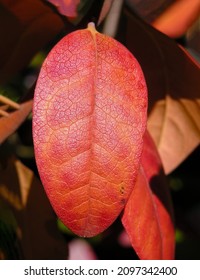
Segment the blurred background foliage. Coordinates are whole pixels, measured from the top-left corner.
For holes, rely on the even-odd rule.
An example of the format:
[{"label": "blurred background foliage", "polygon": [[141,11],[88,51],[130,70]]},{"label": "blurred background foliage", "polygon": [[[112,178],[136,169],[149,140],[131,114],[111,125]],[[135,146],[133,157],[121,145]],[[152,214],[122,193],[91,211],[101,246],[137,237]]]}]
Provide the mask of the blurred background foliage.
[{"label": "blurred background foliage", "polygon": [[[37,168],[35,162],[32,135],[32,116],[30,112],[24,122],[20,124],[19,128],[6,139],[0,146],[0,192],[1,196],[0,201],[0,259],[19,259],[23,258],[30,259],[57,259],[63,258],[76,259],[138,259],[132,248],[119,219],[105,232],[93,238],[86,239],[78,238],[58,220],[45,197],[39,180]],[[167,175],[174,208],[176,227],[176,259],[200,259],[200,174],[199,170],[200,148],[198,145],[191,154],[173,171]],[[0,87],[0,94],[16,102],[20,102],[21,98],[30,99],[28,93],[35,83],[43,61],[54,44],[68,32],[84,26],[87,19],[98,15],[99,11],[92,12],[95,5],[81,0],[82,6],[80,17],[80,22],[74,25],[67,21],[57,24],[58,28],[43,42],[29,56],[29,62],[21,67],[17,67],[17,71],[9,73],[9,80],[7,76]],[[40,190],[33,190],[41,195],[42,199],[37,198],[23,211],[22,202],[15,192],[6,190],[5,182],[10,178],[14,184],[19,184],[19,176],[13,168],[17,159],[25,166],[33,172],[30,176],[34,176]],[[174,1],[144,1],[125,1],[126,8],[142,17],[149,24],[161,15]],[[172,38],[179,43],[189,50],[196,60],[200,60],[200,31],[198,19],[187,32],[178,38]],[[23,228],[32,225],[34,240],[32,248],[28,249],[32,241],[30,233]],[[0,14],[2,14],[9,1],[0,1]],[[39,222],[38,218],[42,210],[46,212],[44,219]],[[38,3],[54,10],[51,5],[38,0]],[[28,193],[28,199],[35,195]],[[42,229],[36,233],[39,225]],[[12,49],[19,46],[13,44]],[[20,173],[24,167],[20,166]],[[34,245],[40,249],[33,249]],[[102,28],[104,20],[99,27]],[[12,169],[7,173],[8,167]],[[27,210],[30,215],[26,217]],[[48,249],[50,242],[52,248]],[[10,203],[5,203],[6,199]],[[122,24],[124,19],[122,15]],[[122,35],[118,34],[118,38]]]}]

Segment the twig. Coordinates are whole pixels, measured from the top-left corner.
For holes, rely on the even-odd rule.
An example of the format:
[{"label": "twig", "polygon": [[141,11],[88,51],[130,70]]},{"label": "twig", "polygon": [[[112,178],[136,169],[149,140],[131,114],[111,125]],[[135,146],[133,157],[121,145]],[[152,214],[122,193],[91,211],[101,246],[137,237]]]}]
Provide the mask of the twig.
[{"label": "twig", "polygon": [[111,7],[109,12],[106,18],[103,29],[103,33],[108,35],[112,37],[115,37],[117,30],[120,17],[123,4],[123,0],[114,0]]},{"label": "twig", "polygon": [[12,108],[18,110],[20,107],[21,106],[17,103],[2,95],[0,95],[0,102],[4,104],[8,105]]},{"label": "twig", "polygon": [[0,109],[0,116],[6,117],[10,116],[8,115],[10,114],[5,111]]}]

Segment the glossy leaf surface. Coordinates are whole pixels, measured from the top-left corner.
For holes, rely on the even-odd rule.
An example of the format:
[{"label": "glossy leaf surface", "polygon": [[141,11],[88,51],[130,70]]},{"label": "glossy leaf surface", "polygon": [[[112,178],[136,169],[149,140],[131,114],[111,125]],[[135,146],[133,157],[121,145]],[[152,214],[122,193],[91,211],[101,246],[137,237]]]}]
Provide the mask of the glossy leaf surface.
[{"label": "glossy leaf surface", "polygon": [[144,147],[142,158],[142,163],[136,183],[129,199],[125,207],[122,222],[129,236],[132,245],[140,259],[174,259],[174,251],[175,241],[173,221],[173,215],[170,197],[168,188],[162,168],[161,162],[155,146],[149,134],[145,134]]},{"label": "glossy leaf surface", "polygon": [[137,174],[143,142],[143,135],[146,125],[147,93],[144,78],[139,64],[127,49],[115,40],[99,33],[91,25],[88,29],[76,31],[63,38],[52,50],[42,66],[35,92],[33,118],[33,131],[36,160],[42,181],[48,196],[58,216],[72,231],[81,236],[93,236],[105,230],[116,218],[122,210],[133,187]]}]

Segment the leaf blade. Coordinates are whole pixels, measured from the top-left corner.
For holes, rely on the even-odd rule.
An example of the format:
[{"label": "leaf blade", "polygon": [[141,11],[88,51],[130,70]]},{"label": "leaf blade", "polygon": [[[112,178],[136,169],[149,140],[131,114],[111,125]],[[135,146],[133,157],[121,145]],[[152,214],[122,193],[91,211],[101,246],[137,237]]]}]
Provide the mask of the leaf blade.
[{"label": "leaf blade", "polygon": [[[149,108],[148,129],[156,144],[160,154],[163,163],[164,169],[167,174],[174,170],[199,144],[200,140],[200,127],[199,123],[200,115],[200,98],[199,94],[200,90],[200,82],[199,78],[200,72],[199,65],[193,61],[186,51],[179,47],[176,43],[147,24],[137,17],[127,12],[127,17],[128,21],[127,28],[127,46],[135,55],[142,67],[147,83],[149,94]],[[188,133],[191,134],[191,141],[188,141]],[[147,44],[148,48],[141,48]],[[132,40],[137,37],[139,40]],[[176,130],[173,126],[176,125]]]},{"label": "leaf blade", "polygon": [[[130,53],[121,45],[111,38],[96,32],[91,25],[88,29],[75,32],[68,35],[54,48],[44,64],[41,71],[34,99],[33,130],[35,151],[39,172],[48,195],[53,206],[61,220],[75,233],[82,236],[94,236],[109,226],[120,213],[129,194],[136,176],[142,147],[142,135],[145,129],[146,113],[146,87],[140,67]],[[52,175],[50,179],[46,174],[50,172]],[[130,69],[125,72],[127,63]],[[52,190],[56,184],[56,191]],[[55,60],[57,67],[55,71]]]},{"label": "leaf blade", "polygon": [[132,245],[138,255],[142,259],[174,259],[174,252],[175,240],[174,235],[173,214],[171,201],[165,178],[162,172],[161,164],[159,156],[156,151],[155,146],[149,134],[146,132],[141,167],[136,184],[126,205],[124,211],[122,218],[122,222],[129,236]]}]

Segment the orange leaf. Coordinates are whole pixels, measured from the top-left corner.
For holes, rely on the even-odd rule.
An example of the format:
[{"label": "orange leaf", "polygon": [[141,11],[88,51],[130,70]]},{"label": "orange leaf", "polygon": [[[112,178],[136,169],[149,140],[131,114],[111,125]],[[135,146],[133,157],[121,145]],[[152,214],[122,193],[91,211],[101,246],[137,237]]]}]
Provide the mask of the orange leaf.
[{"label": "orange leaf", "polygon": [[47,194],[58,216],[72,231],[81,236],[93,236],[105,230],[117,217],[123,208],[134,184],[139,164],[143,141],[143,135],[146,125],[147,94],[145,81],[139,64],[126,48],[113,39],[97,32],[91,23],[88,29],[76,31],[63,38],[52,50],[43,64],[37,84],[34,99],[33,124],[33,134],[36,159],[40,175]]},{"label": "orange leaf", "polygon": [[142,165],[136,183],[129,199],[125,207],[123,216],[122,217],[122,222],[129,236],[132,245],[140,259],[174,259],[174,247],[175,243],[172,208],[169,193],[166,183],[161,164],[160,159],[150,135],[146,133],[144,141],[144,148],[142,156]]},{"label": "orange leaf", "polygon": [[177,38],[183,36],[187,31],[192,24],[197,20],[200,15],[200,1],[198,0],[178,0],[180,1],[176,1],[171,5],[170,5],[168,9],[161,14],[152,24],[155,28],[169,36],[173,38]]}]

